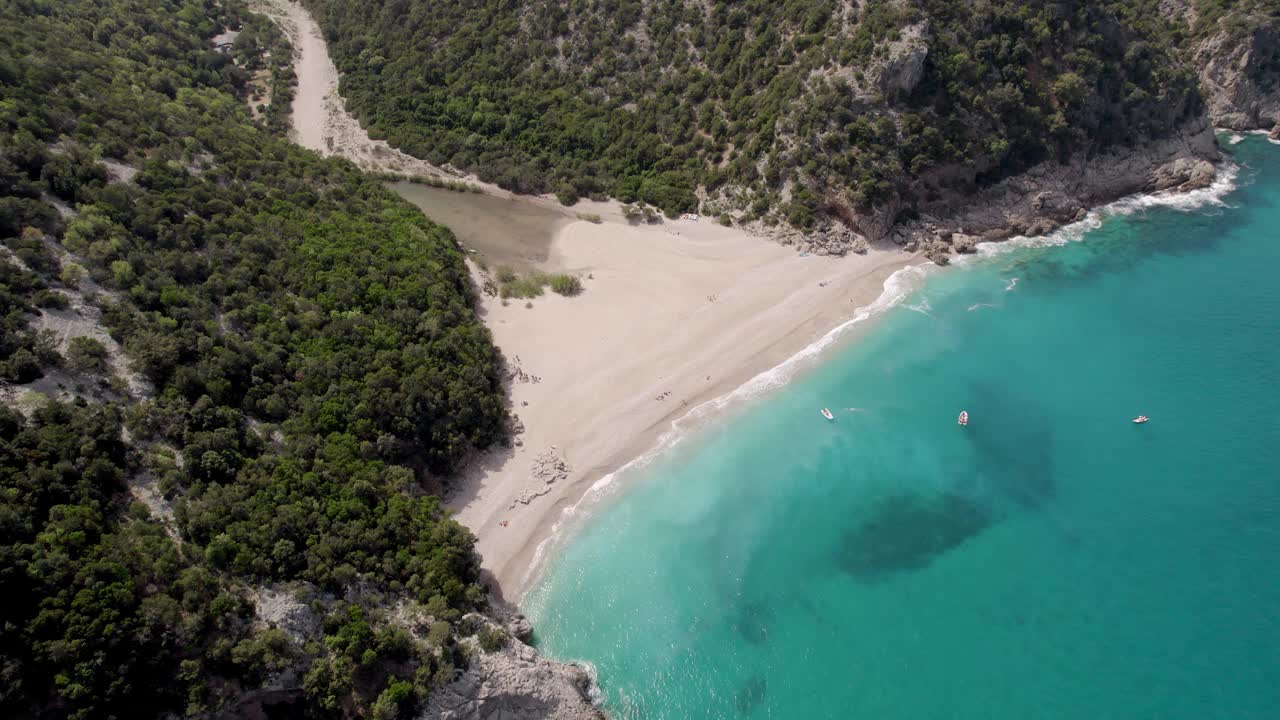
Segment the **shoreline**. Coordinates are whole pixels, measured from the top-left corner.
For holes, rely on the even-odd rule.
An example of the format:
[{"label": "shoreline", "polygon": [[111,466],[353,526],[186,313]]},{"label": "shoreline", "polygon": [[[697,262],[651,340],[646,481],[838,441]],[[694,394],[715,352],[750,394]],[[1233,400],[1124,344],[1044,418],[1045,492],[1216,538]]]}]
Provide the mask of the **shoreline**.
[{"label": "shoreline", "polygon": [[[578,514],[583,505],[592,506],[604,498],[603,492],[614,488],[615,477],[641,468],[688,437],[761,394],[781,388],[795,378],[793,368],[801,372],[813,368],[836,344],[850,342],[850,332],[868,332],[872,326],[867,322],[898,303],[917,288],[938,266],[924,262],[919,252],[886,277],[881,294],[869,305],[859,307],[853,314],[785,359],[751,376],[722,394],[710,394],[678,417],[668,417],[659,432],[646,433],[647,446],[633,450],[622,459],[614,470],[575,483],[577,501],[564,504],[556,514],[548,510],[541,529],[544,536],[530,555],[525,550],[519,557],[529,555],[514,603],[521,604],[536,584],[556,548],[571,540],[575,529],[565,523],[585,521],[588,516]],[[1210,186],[1191,190],[1175,190],[1129,195],[1091,209],[1086,217],[1039,236],[1020,236],[977,244],[973,254],[956,257],[958,267],[1020,249],[1059,246],[1082,240],[1108,217],[1123,216],[1160,206],[1185,213],[1211,205],[1219,205],[1235,190],[1239,167],[1227,158],[1216,166],[1216,177]],[[890,286],[903,273],[915,274],[914,282],[904,277],[897,287]],[[681,427],[687,423],[696,423],[694,428]],[[776,373],[782,377],[767,377]]]},{"label": "shoreline", "polygon": [[[708,397],[668,422],[664,428],[654,428],[648,447],[631,455],[613,470],[602,474],[592,482],[582,481],[587,487],[550,522],[544,539],[536,546],[521,582],[521,595],[516,604],[522,604],[541,577],[547,562],[562,543],[570,541],[577,527],[567,527],[565,523],[586,520],[590,515],[579,515],[579,509],[591,510],[607,497],[606,492],[626,489],[617,482],[630,473],[639,471],[660,456],[718,423],[726,421],[731,414],[745,408],[746,404],[782,389],[802,374],[816,368],[828,352],[835,352],[848,346],[859,335],[872,329],[869,322],[885,311],[891,309],[917,289],[934,267],[916,255],[886,278],[880,295],[871,304],[857,308],[854,314],[774,366],[757,373],[726,392]],[[899,275],[912,275],[899,280]]]},{"label": "shoreline", "polygon": [[545,270],[574,272],[586,278],[582,297],[545,296],[526,303],[482,297],[480,313],[516,376],[508,391],[512,412],[520,419],[514,445],[480,453],[445,505],[477,537],[476,547],[493,579],[493,592],[506,601],[519,602],[535,578],[546,548],[569,510],[578,506],[600,480],[667,446],[662,439],[692,415],[723,408],[743,387],[801,355],[814,355],[874,311],[866,310],[885,294],[885,280],[921,259],[894,248],[841,258],[799,255],[791,249],[706,222],[682,221],[663,227],[574,222],[557,232]]},{"label": "shoreline", "polygon": [[[801,255],[793,248],[709,221],[668,221],[655,225],[632,225],[624,218],[620,203],[584,200],[563,208],[553,197],[518,196],[466,177],[490,195],[553,211],[570,221],[555,232],[543,270],[573,273],[584,277],[584,297],[543,296],[534,309],[481,296],[478,311],[509,363],[520,372],[508,386],[511,411],[529,426],[516,432],[512,447],[479,452],[445,504],[477,537],[477,550],[495,581],[491,590],[500,598],[521,596],[531,575],[531,560],[559,522],[563,509],[577,503],[600,478],[651,450],[664,432],[691,409],[731,393],[814,343],[881,295],[885,278],[921,258],[895,247],[842,257]],[[293,42],[298,87],[293,104],[291,138],[322,155],[341,155],[366,170],[405,172],[451,177],[445,172],[369,137],[337,93],[338,76],[313,17],[292,0],[260,0],[257,7],[278,23]],[[551,484],[532,476],[531,465],[541,456],[556,479]],[[600,225],[577,219],[583,213],[601,216]],[[477,287],[482,286],[477,267],[467,259]],[[548,382],[518,382],[547,372]]]}]

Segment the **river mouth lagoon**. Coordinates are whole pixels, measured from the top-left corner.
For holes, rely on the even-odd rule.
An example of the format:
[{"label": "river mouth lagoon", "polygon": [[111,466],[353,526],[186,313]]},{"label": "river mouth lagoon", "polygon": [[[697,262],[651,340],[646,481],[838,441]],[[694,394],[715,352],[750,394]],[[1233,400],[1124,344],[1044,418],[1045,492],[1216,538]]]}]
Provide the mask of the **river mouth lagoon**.
[{"label": "river mouth lagoon", "polygon": [[427,216],[449,228],[472,259],[494,267],[505,265],[524,271],[547,261],[555,233],[572,219],[563,213],[516,198],[504,198],[482,193],[464,192],[401,180],[387,186],[403,198],[421,209]]},{"label": "river mouth lagoon", "polygon": [[1222,140],[1231,156],[1226,186],[1188,196],[1126,199],[1049,238],[985,245],[954,268],[930,271],[904,299],[784,386],[736,403],[722,417],[614,478],[570,520],[523,607],[534,622],[537,646],[552,657],[591,665],[604,709],[619,718],[1153,718],[1276,718],[1280,697],[1280,286],[1280,148],[1257,135]]}]

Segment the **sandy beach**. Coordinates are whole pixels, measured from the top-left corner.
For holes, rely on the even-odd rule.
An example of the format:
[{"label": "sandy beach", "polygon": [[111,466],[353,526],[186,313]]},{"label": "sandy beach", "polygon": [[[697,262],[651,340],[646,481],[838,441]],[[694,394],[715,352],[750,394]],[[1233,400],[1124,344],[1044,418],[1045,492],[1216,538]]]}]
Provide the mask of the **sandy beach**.
[{"label": "sandy beach", "polygon": [[[505,600],[518,601],[533,579],[536,549],[551,535],[567,507],[575,505],[597,480],[651,449],[671,424],[705,401],[721,397],[806,348],[881,296],[888,276],[918,259],[891,248],[843,258],[800,255],[793,249],[702,218],[636,226],[624,221],[618,203],[583,202],[565,209],[550,197],[515,199],[565,216],[547,247],[531,253],[541,270],[572,273],[583,278],[584,293],[571,299],[549,293],[530,302],[483,297],[480,313],[514,373],[510,386],[511,409],[523,426],[511,448],[498,448],[480,455],[447,504],[478,539],[477,548]],[[298,88],[293,107],[293,139],[317,152],[342,155],[367,169],[436,174],[446,173],[368,137],[337,95],[337,74],[316,23],[300,5],[286,0],[262,0],[258,5],[281,25],[294,43]],[[581,214],[599,215],[601,223],[573,220]],[[511,198],[512,194],[486,186],[496,197]],[[472,263],[471,270],[480,286],[480,270]]]},{"label": "sandy beach", "polygon": [[518,600],[535,578],[531,564],[538,546],[551,535],[565,508],[575,505],[597,480],[651,449],[672,423],[700,404],[728,393],[807,347],[880,296],[886,279],[913,259],[892,249],[844,258],[803,257],[791,249],[704,221],[674,221],[660,227],[631,227],[623,224],[575,222],[562,229],[554,241],[547,269],[587,275],[584,294],[571,298],[549,295],[531,302],[483,300],[482,316],[507,360],[521,372],[510,386],[512,409],[524,426],[519,446],[487,454],[449,503],[457,518],[477,535],[479,551],[506,599]]}]

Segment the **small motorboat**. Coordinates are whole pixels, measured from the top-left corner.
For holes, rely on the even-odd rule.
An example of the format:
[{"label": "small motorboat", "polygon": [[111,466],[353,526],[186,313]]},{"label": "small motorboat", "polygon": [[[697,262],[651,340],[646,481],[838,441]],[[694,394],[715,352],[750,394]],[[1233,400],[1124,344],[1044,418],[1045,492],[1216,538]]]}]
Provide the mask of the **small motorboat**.
[{"label": "small motorboat", "polygon": [[823,417],[830,421],[834,421],[834,417],[830,410],[826,408],[822,408],[821,413]]},{"label": "small motorboat", "polygon": [[962,411],[959,415],[958,420],[958,424],[962,426],[967,426],[969,418],[967,411]]},{"label": "small motorboat", "polygon": [[1149,417],[1144,415],[1140,415],[1131,420],[1135,424],[1143,424],[1149,422]]}]

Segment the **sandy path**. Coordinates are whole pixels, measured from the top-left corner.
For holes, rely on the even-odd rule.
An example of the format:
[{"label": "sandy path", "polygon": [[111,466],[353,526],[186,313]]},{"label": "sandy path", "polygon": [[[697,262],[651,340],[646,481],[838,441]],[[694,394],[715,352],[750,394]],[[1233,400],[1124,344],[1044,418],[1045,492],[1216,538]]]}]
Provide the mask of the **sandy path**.
[{"label": "sandy path", "polygon": [[419,175],[454,177],[424,161],[396,150],[384,141],[372,140],[355,117],[346,111],[344,99],[338,94],[338,72],[328,53],[325,41],[317,23],[299,3],[289,0],[252,0],[253,9],[266,15],[278,24],[294,46],[294,67],[297,83],[292,109],[292,130],[289,138],[298,144],[327,156],[336,154],[348,158],[364,169],[374,171],[390,171]]},{"label": "sandy path", "polygon": [[[792,249],[707,221],[676,221],[654,226],[632,226],[624,221],[618,204],[584,202],[567,211],[549,197],[518,199],[566,214],[599,213],[604,223],[572,222],[557,232],[544,267],[588,277],[581,297],[543,296],[531,304],[484,298],[480,312],[501,351],[519,372],[511,384],[512,409],[526,428],[513,448],[495,450],[479,457],[448,506],[478,537],[478,549],[507,599],[519,600],[533,578],[536,549],[552,534],[565,509],[577,503],[597,480],[654,447],[662,433],[695,406],[724,395],[802,350],[881,296],[887,277],[916,259],[891,249],[846,258],[802,257]],[[298,87],[293,108],[294,138],[301,144],[324,154],[341,154],[367,169],[440,174],[440,170],[369,138],[337,95],[337,74],[315,22],[301,6],[287,0],[258,0],[257,7],[277,20],[294,43]],[[512,195],[487,185],[486,191],[505,198]]]}]

